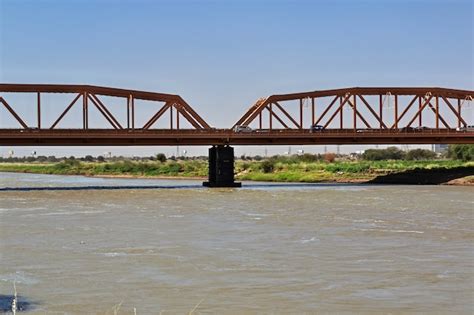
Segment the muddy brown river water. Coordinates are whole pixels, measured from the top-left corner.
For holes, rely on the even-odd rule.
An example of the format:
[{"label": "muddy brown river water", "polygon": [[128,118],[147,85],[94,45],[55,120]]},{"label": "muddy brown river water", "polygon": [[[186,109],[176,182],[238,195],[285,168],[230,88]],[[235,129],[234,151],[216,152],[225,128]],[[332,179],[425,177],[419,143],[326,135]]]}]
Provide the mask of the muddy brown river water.
[{"label": "muddy brown river water", "polygon": [[[242,189],[203,189],[198,181],[113,179],[0,173],[0,187],[88,187],[92,189],[22,191],[0,190],[0,300],[0,314],[13,291],[14,281],[27,314],[113,314],[113,307],[120,304],[120,314],[155,314],[187,314],[194,309],[194,314],[289,314],[322,312],[337,313],[472,313],[474,309],[474,187],[422,186],[326,185],[306,185],[246,183]],[[127,186],[120,190],[99,190],[104,186]],[[130,186],[159,186],[152,189],[134,189]]]}]

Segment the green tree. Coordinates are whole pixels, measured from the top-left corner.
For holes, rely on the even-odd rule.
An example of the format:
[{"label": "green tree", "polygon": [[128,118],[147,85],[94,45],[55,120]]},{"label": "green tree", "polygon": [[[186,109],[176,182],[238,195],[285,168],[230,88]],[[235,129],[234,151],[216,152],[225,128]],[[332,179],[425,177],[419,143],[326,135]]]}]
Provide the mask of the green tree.
[{"label": "green tree", "polygon": [[466,161],[470,161],[474,160],[474,145],[468,144],[464,144],[460,145],[450,145],[448,149],[448,157],[454,159]]},{"label": "green tree", "polygon": [[389,147],[385,149],[369,149],[364,152],[362,156],[363,159],[368,160],[376,161],[379,160],[400,160],[404,158],[405,156],[405,152],[396,147]]},{"label": "green tree", "polygon": [[165,154],[161,153],[159,153],[156,155],[156,159],[160,162],[162,163],[166,162],[167,158],[166,158]]},{"label": "green tree", "polygon": [[408,160],[428,160],[436,158],[436,153],[430,150],[422,149],[415,149],[407,152],[405,159]]}]

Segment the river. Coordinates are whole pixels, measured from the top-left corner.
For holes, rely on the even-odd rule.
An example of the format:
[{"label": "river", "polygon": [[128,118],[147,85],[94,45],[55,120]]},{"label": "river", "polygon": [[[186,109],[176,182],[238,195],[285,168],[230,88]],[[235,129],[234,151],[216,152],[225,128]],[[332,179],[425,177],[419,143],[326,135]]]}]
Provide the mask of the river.
[{"label": "river", "polygon": [[[427,312],[472,314],[473,310],[474,285],[474,188],[443,186],[402,186],[327,184],[312,185],[245,183],[242,189],[204,189],[198,181],[176,180],[110,179],[64,176],[0,173],[0,187],[77,187],[68,191],[48,190],[0,190],[0,300],[4,312],[15,281],[20,303],[31,314],[112,314],[115,306],[121,314],[156,314],[176,314],[201,313],[230,314],[327,312],[352,313],[382,312],[401,313]],[[126,189],[97,189],[105,186],[122,186]]]}]

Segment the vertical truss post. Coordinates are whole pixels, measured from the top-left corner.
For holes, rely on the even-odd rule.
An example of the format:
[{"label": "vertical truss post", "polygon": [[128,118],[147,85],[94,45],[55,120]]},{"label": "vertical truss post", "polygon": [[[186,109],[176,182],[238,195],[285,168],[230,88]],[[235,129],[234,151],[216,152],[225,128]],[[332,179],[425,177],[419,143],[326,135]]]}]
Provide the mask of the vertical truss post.
[{"label": "vertical truss post", "polygon": [[259,115],[259,129],[262,129],[262,112],[260,112]]},{"label": "vertical truss post", "polygon": [[[420,128],[422,125],[422,112],[420,112],[419,115],[419,124],[418,124]],[[420,110],[422,106],[422,102],[421,95],[418,99],[419,110]]]},{"label": "vertical truss post", "polygon": [[353,128],[355,132],[357,129],[357,117],[356,100],[357,100],[356,95],[353,95]]},{"label": "vertical truss post", "polygon": [[87,92],[83,92],[83,129],[88,129],[88,99]]},{"label": "vertical truss post", "polygon": [[38,92],[37,95],[37,125],[38,129],[41,129],[41,99],[40,92]]},{"label": "vertical truss post", "polygon": [[173,130],[173,107],[175,106],[171,105],[170,108],[170,129]]},{"label": "vertical truss post", "polygon": [[435,99],[435,106],[436,122],[436,129],[439,129],[439,118],[440,120],[439,113],[439,96],[437,95]]},{"label": "vertical truss post", "polygon": [[313,96],[312,101],[312,121],[311,126],[313,126],[315,122],[315,99]]},{"label": "vertical truss post", "polygon": [[459,113],[458,118],[458,128],[462,127],[461,126],[461,119],[460,121],[461,114],[461,99],[459,98],[457,100],[458,102],[457,103],[458,115]]},{"label": "vertical truss post", "polygon": [[180,114],[178,110],[176,112],[176,129],[179,130],[180,128]]},{"label": "vertical truss post", "polygon": [[130,129],[130,114],[131,98],[131,94],[128,98],[127,96],[127,129]]},{"label": "vertical truss post", "polygon": [[131,127],[133,131],[135,128],[135,104],[133,95],[130,95],[131,99]]},{"label": "vertical truss post", "polygon": [[267,106],[269,106],[269,128],[271,132],[272,129],[272,117],[273,119],[272,103],[271,103]]},{"label": "vertical truss post", "polygon": [[398,124],[399,120],[398,115],[398,96],[396,93],[394,96],[394,109],[395,129],[398,129]]},{"label": "vertical truss post", "polygon": [[382,129],[383,115],[383,97],[381,93],[379,96],[379,109],[380,125],[380,129]]},{"label": "vertical truss post", "polygon": [[340,96],[340,116],[339,114],[340,118],[340,129],[343,129],[343,106],[341,106],[343,102],[342,96]]},{"label": "vertical truss post", "polygon": [[303,100],[301,97],[300,102],[300,124],[299,129],[302,129],[303,127]]}]

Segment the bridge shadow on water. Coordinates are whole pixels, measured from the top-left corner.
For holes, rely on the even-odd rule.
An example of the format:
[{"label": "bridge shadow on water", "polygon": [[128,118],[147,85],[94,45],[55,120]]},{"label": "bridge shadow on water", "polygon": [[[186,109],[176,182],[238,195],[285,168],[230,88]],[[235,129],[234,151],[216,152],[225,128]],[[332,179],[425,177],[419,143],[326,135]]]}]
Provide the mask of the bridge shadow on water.
[{"label": "bridge shadow on water", "polygon": [[[29,300],[29,299],[23,296],[19,295],[18,297],[17,295],[17,312],[20,311],[30,311],[36,308],[40,303],[36,301]],[[0,313],[11,313],[12,309],[12,304],[14,297],[13,295],[6,295],[0,294]]]},{"label": "bridge shadow on water", "polygon": [[468,167],[444,168],[422,169],[415,169],[402,172],[379,176],[368,182],[368,184],[387,184],[394,185],[398,184],[403,185],[437,185],[447,183],[450,181],[474,175],[474,166],[470,166]]}]

